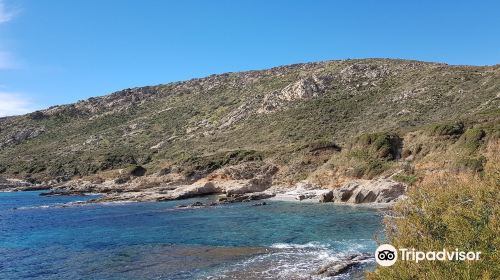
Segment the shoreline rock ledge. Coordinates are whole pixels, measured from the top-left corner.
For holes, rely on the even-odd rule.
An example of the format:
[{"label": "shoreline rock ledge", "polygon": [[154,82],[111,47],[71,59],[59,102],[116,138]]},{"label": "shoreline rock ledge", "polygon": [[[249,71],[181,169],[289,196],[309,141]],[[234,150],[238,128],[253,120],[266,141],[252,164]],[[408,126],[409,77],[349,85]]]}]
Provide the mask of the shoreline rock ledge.
[{"label": "shoreline rock ledge", "polygon": [[339,276],[346,273],[354,267],[359,266],[373,259],[373,257],[369,254],[364,253],[360,254],[354,254],[342,257],[338,260],[328,264],[324,266],[317,270],[315,274],[320,276],[327,277],[332,277]]},{"label": "shoreline rock ledge", "polygon": [[357,204],[368,203],[393,203],[403,198],[407,188],[404,184],[388,179],[380,179],[376,180],[355,180],[347,183],[336,189],[320,194],[319,201],[324,203],[328,202]]}]

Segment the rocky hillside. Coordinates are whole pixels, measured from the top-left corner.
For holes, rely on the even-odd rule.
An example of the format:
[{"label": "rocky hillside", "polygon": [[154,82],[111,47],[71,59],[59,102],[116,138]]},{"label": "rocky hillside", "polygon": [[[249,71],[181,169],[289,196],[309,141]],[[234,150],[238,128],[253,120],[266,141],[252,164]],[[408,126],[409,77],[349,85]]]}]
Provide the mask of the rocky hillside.
[{"label": "rocky hillside", "polygon": [[106,96],[94,98],[68,105],[57,106],[25,115],[0,119],[0,176],[38,181],[86,178],[97,180],[130,176],[175,174],[176,180],[192,182],[204,177],[245,176],[240,169],[230,170],[231,166],[249,166],[257,170],[273,168],[274,184],[288,185],[306,179],[321,185],[337,185],[349,178],[369,178],[391,176],[409,184],[429,172],[469,171],[481,172],[491,155],[499,152],[500,118],[500,66],[479,67],[450,65],[406,60],[362,59],[290,65],[266,70],[223,74],[181,82],[123,90]]}]

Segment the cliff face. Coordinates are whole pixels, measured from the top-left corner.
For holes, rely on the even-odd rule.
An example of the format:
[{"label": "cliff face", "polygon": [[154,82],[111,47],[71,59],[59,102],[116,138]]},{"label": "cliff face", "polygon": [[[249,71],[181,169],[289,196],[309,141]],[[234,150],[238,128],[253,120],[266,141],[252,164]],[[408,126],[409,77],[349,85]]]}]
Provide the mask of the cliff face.
[{"label": "cliff face", "polygon": [[337,184],[344,178],[370,178],[398,173],[402,180],[411,180],[426,172],[461,170],[480,172],[492,154],[498,152],[500,112],[500,66],[481,67],[459,66],[403,60],[367,59],[322,62],[278,67],[267,70],[225,74],[162,85],[130,89],[68,105],[58,106],[25,115],[0,119],[0,176],[26,178],[36,181],[63,177],[88,176],[95,177],[118,176],[117,170],[139,165],[146,169],[146,174],[175,174],[190,182],[215,174],[222,168],[250,162],[278,166],[274,180],[284,185],[307,178],[320,184]]}]

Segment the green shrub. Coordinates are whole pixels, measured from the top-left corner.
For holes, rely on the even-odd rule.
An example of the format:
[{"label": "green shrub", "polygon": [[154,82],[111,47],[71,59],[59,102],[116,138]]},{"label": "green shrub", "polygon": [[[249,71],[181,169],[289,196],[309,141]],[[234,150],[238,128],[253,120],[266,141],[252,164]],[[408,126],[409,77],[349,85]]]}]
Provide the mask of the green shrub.
[{"label": "green shrub", "polygon": [[353,145],[346,155],[349,160],[350,158],[350,163],[353,168],[347,171],[346,175],[358,178],[365,177],[372,178],[383,173],[391,167],[391,161],[400,157],[400,152],[402,145],[402,140],[396,133],[392,133],[380,132],[382,133],[365,134],[356,138]]},{"label": "green shrub", "polygon": [[441,124],[433,125],[430,130],[430,134],[433,136],[447,136],[460,135],[464,133],[464,125],[461,121],[453,124]]},{"label": "green shrub", "polygon": [[127,175],[137,176],[141,176],[145,175],[145,174],[147,170],[143,167],[139,165],[134,165],[136,164],[132,165],[131,165],[126,168],[125,168],[123,173]]},{"label": "green shrub", "polygon": [[350,151],[349,152],[347,155],[348,158],[359,160],[366,161],[370,160],[371,156],[368,150],[364,149],[354,149]]},{"label": "green shrub", "polygon": [[184,167],[183,174],[189,177],[198,177],[207,174],[220,168],[227,165],[231,165],[236,164],[242,162],[253,161],[257,161],[262,160],[262,156],[259,152],[251,150],[238,150],[222,153],[217,153],[213,155],[207,156],[193,156],[188,158],[179,164]]},{"label": "green shrub", "polygon": [[461,179],[444,176],[430,179],[425,183],[412,187],[408,193],[408,199],[400,202],[396,205],[391,216],[386,218],[385,222],[386,226],[387,242],[398,248],[414,248],[419,251],[438,251],[444,248],[451,251],[457,248],[461,251],[481,251],[480,261],[422,261],[418,263],[399,260],[391,267],[377,267],[376,272],[368,273],[367,278],[372,280],[393,279],[424,279],[429,280],[452,279],[497,279],[500,275],[500,211],[499,194],[500,172],[498,168],[493,172],[489,173],[483,178],[476,176]]},{"label": "green shrub", "polygon": [[462,136],[461,139],[463,143],[464,148],[471,152],[475,151],[475,150],[481,146],[482,140],[486,135],[485,131],[482,129],[476,128],[472,128],[467,130],[466,131]]},{"label": "green shrub", "polygon": [[320,150],[333,150],[339,152],[341,151],[341,147],[335,143],[334,142],[326,141],[314,141],[316,142],[309,143],[307,146],[307,147],[311,153],[312,152]]},{"label": "green shrub", "polygon": [[369,150],[373,157],[390,159],[391,160],[399,158],[399,151],[402,145],[402,140],[396,133],[392,133],[380,132],[382,133],[365,134],[360,136],[357,140],[357,144],[361,149],[365,150]]},{"label": "green shrub", "polygon": [[405,184],[410,186],[415,184],[419,178],[415,175],[397,174],[392,177],[394,180]]},{"label": "green shrub", "polygon": [[102,158],[101,163],[100,170],[104,170],[122,167],[122,166],[132,164],[136,164],[136,161],[134,157],[131,152],[128,151],[128,149],[124,148],[122,150],[116,149],[105,153]]},{"label": "green shrub", "polygon": [[391,165],[389,162],[379,159],[370,159],[368,161],[356,164],[353,168],[347,171],[346,174],[348,176],[357,178],[361,178],[365,176],[370,179],[376,176],[381,174],[385,171],[389,169]]},{"label": "green shrub", "polygon": [[390,165],[389,163],[383,160],[379,159],[373,159],[368,162],[366,171],[366,175],[370,178],[372,178],[383,173],[385,171],[389,169]]}]

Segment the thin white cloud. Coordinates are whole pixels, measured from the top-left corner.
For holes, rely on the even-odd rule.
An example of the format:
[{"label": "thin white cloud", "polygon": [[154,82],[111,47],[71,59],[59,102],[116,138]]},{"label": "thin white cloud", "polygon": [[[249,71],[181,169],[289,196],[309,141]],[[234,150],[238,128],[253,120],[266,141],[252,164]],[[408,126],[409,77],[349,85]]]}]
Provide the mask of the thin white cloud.
[{"label": "thin white cloud", "polygon": [[[6,2],[7,1],[1,0],[0,1],[0,25],[8,22],[12,20],[17,13],[18,10],[13,9],[9,7],[7,7]],[[16,68],[13,57],[12,57],[11,53],[8,52],[4,50],[0,50],[0,70],[11,69]]]},{"label": "thin white cloud", "polygon": [[19,115],[35,111],[35,107],[31,100],[18,94],[6,92],[0,92],[0,117]]},{"label": "thin white cloud", "polygon": [[0,0],[0,24],[5,23],[11,20],[15,16],[15,12],[14,10],[10,10],[6,7],[5,2],[6,1]]},{"label": "thin white cloud", "polygon": [[12,57],[10,53],[4,51],[0,51],[0,70],[11,69],[17,68]]}]

